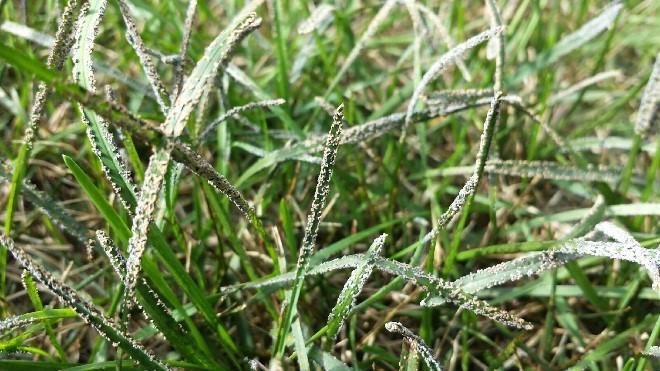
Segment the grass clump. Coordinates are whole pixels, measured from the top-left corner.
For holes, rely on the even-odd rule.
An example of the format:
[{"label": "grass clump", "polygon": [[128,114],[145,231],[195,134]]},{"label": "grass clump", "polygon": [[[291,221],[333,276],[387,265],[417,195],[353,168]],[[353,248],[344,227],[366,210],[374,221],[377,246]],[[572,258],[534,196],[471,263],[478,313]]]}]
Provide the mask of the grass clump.
[{"label": "grass clump", "polygon": [[659,8],[657,2],[443,2],[390,1],[367,3],[196,2],[46,0],[33,2],[0,2],[0,76],[0,162],[0,222],[0,369],[330,369],[655,369],[658,364],[660,237],[660,139],[657,128],[660,43],[653,36]]}]

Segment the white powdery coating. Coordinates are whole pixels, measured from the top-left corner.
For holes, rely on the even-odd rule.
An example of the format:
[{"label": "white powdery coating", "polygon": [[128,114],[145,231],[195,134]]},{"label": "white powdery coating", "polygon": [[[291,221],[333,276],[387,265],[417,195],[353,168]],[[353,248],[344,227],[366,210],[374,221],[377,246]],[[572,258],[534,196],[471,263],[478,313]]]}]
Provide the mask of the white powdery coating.
[{"label": "white powdery coating", "polygon": [[164,86],[141,38],[134,21],[130,13],[130,9],[124,0],[118,0],[119,8],[127,28],[126,39],[133,48],[138,56],[140,63],[143,68],[154,93],[157,101],[163,114],[167,114],[169,108],[166,101],[168,97],[168,93]]},{"label": "white powdery coating", "polygon": [[503,93],[497,91],[491,101],[491,105],[486,117],[477,155],[477,161],[475,167],[474,172],[447,209],[439,218],[436,226],[424,236],[423,241],[424,244],[430,243],[449,222],[464,206],[468,198],[476,192],[478,186],[488,157],[494,131],[499,119],[500,100]]},{"label": "white powdery coating", "polygon": [[[75,290],[59,280],[46,269],[32,258],[22,249],[14,245],[14,243],[12,239],[0,233],[0,244],[4,245],[12,254],[17,261],[27,270],[34,279],[44,285],[61,300],[64,305],[72,308],[84,321],[97,330],[99,334],[114,344],[120,338],[124,343],[128,343],[133,348],[147,356],[151,362],[158,365],[162,369],[169,369],[167,366],[159,362],[153,355],[120,329],[114,321],[103,314],[100,310],[80,296]],[[118,338],[113,339],[106,332],[108,328]]]},{"label": "white powdery coating", "polygon": [[660,89],[660,51],[656,57],[654,66],[643,94],[634,129],[635,133],[641,136],[646,136],[652,124],[655,117],[657,117],[658,105],[658,97]]},{"label": "white powdery coating", "polygon": [[492,28],[473,37],[453,48],[446,53],[432,65],[422,78],[419,84],[415,90],[408,105],[404,122],[402,129],[402,137],[404,134],[407,127],[410,123],[416,105],[419,98],[425,89],[438,75],[446,66],[449,62],[485,41],[504,31],[504,27],[499,27],[497,28]]},{"label": "white powdery coating", "polygon": [[34,318],[24,318],[22,319],[17,316],[12,316],[4,319],[0,321],[0,331],[7,332],[17,330],[21,327],[31,324],[41,320]]},{"label": "white powdery coating", "polygon": [[298,26],[297,31],[300,34],[308,34],[319,28],[320,25],[327,19],[332,18],[332,13],[335,9],[335,7],[331,5],[327,4],[321,4],[315,8],[309,18],[305,20]]},{"label": "white powdery coating", "polygon": [[511,327],[525,329],[530,329],[534,327],[522,319],[512,315],[506,311],[500,310],[483,301],[468,297],[459,285],[433,276],[416,267],[396,261],[383,258],[376,258],[376,265],[379,269],[399,277],[428,291],[430,295],[441,295],[447,301],[504,324]]},{"label": "white powdery coating", "polygon": [[99,242],[114,269],[116,273],[122,281],[125,279],[125,275],[126,269],[125,260],[119,258],[122,256],[119,250],[105,232],[101,230],[97,230],[96,235]]},{"label": "white powdery coating", "polygon": [[321,167],[317,182],[313,200],[304,235],[299,264],[303,263],[303,270],[306,271],[309,263],[308,259],[313,251],[320,223],[320,219],[328,194],[334,166],[336,160],[338,147],[340,143],[340,139],[342,128],[343,116],[343,104],[337,108],[330,131],[326,143]]},{"label": "white powdery coating", "polygon": [[651,347],[643,351],[642,350],[642,354],[652,356],[660,359],[660,346],[651,346]]},{"label": "white powdery coating", "polygon": [[272,106],[276,106],[284,104],[286,101],[283,99],[275,99],[273,100],[269,100],[256,102],[252,102],[241,106],[235,107],[231,109],[216,119],[207,126],[203,132],[199,135],[198,142],[203,140],[217,125],[224,121],[228,118],[239,113],[249,110],[260,108],[264,108]]},{"label": "white powdery coating", "polygon": [[219,36],[207,47],[203,56],[184,83],[180,93],[168,113],[166,119],[161,126],[167,136],[171,136],[175,137],[179,136],[185,127],[185,123],[192,111],[194,106],[198,103],[205,89],[206,83],[216,76],[219,67],[229,59],[242,39],[261,25],[261,18],[257,18],[255,13],[249,13],[225,41],[223,33]]},{"label": "white powdery coating", "polygon": [[477,99],[491,97],[494,93],[493,89],[468,89],[464,90],[444,90],[431,93],[425,99],[427,105],[441,105],[445,107],[451,104],[458,104],[467,105],[473,103]]},{"label": "white powdery coating", "polygon": [[610,237],[622,245],[613,250],[600,250],[594,249],[586,250],[585,253],[592,255],[608,257],[614,259],[621,259],[637,263],[643,266],[648,272],[653,282],[653,289],[660,292],[660,257],[656,250],[652,250],[646,249],[625,230],[617,226],[610,222],[602,222],[595,226],[596,230],[601,232]]},{"label": "white powdery coating", "polygon": [[434,357],[432,349],[425,343],[423,339],[398,322],[388,322],[384,325],[387,331],[400,334],[406,338],[416,349],[420,354],[422,358],[430,370],[442,370],[441,366]]},{"label": "white powdery coating", "polygon": [[141,259],[146,247],[148,227],[151,222],[155,209],[159,192],[162,188],[165,175],[170,160],[171,152],[171,144],[168,144],[165,149],[160,150],[151,157],[147,170],[145,172],[145,178],[136,209],[131,230],[132,236],[129,240],[129,244],[128,251],[129,255],[126,264],[126,275],[125,279],[126,291],[126,299],[130,306],[134,299],[134,292],[140,269]]},{"label": "white powdery coating", "polygon": [[333,342],[341,330],[346,319],[355,306],[356,301],[366,282],[371,275],[373,270],[373,262],[375,258],[379,256],[387,236],[386,234],[382,234],[373,242],[366,255],[364,262],[354,269],[339,295],[337,302],[330,314],[327,321],[329,325],[338,317],[339,319],[338,326],[331,328],[331,332],[328,337]]},{"label": "white powdery coating", "polygon": [[492,160],[487,162],[484,171],[491,173],[520,176],[539,177],[543,179],[568,180],[616,182],[620,179],[621,169],[610,168],[603,166],[586,165],[586,168],[581,168],[569,166],[563,166],[555,162],[543,161],[505,160]]},{"label": "white powdery coating", "polygon": [[98,34],[100,21],[105,12],[107,0],[97,0],[97,1],[84,2],[76,32],[75,39],[73,60],[74,64],[73,69],[73,76],[75,81],[83,86],[88,90],[92,92],[96,92],[95,79],[93,73],[93,63],[91,58],[95,39]]}]

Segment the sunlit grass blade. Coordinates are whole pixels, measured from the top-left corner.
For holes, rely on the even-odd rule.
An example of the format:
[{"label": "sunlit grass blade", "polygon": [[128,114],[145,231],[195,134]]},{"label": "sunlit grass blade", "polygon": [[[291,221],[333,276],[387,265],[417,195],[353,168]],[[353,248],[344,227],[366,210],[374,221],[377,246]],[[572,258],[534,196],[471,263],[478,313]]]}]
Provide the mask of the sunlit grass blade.
[{"label": "sunlit grass blade", "polygon": [[207,47],[204,54],[184,83],[181,91],[168,114],[165,121],[161,126],[167,136],[176,137],[180,135],[190,114],[199,101],[206,87],[207,82],[211,80],[218,72],[218,68],[229,60],[239,43],[253,31],[261,25],[261,18],[257,18],[255,13],[250,13],[261,1],[252,1],[232,21],[228,27]]},{"label": "sunlit grass blade", "polygon": [[433,351],[426,343],[423,339],[398,322],[387,322],[384,327],[389,331],[400,334],[406,338],[414,349],[419,353],[429,369],[433,371],[440,371],[443,369],[439,363],[435,359],[433,355]]},{"label": "sunlit grass blade", "polygon": [[[634,129],[636,134],[645,137],[652,125],[654,116],[655,118],[658,114],[658,97],[660,89],[660,53],[658,53],[654,66],[643,94],[636,120]],[[657,126],[657,121],[654,122]]]},{"label": "sunlit grass blade", "polygon": [[240,106],[232,108],[222,115],[214,120],[209,124],[206,127],[203,131],[199,136],[197,140],[202,142],[206,136],[215,129],[215,127],[229,118],[239,113],[249,110],[268,107],[281,105],[285,103],[285,100],[281,99],[275,99],[273,100],[269,100],[250,103]]},{"label": "sunlit grass blade", "polygon": [[19,247],[15,246],[14,241],[2,233],[0,237],[0,242],[12,253],[18,262],[28,270],[34,279],[48,287],[64,304],[73,308],[79,316],[109,341],[114,343],[135,360],[147,368],[155,370],[168,370],[169,368],[158,360],[144,348],[119,329],[112,319],[108,318],[98,309],[79,295],[77,291],[60,281]]},{"label": "sunlit grass blade", "polygon": [[278,359],[282,358],[284,352],[285,340],[289,332],[293,316],[304,282],[305,275],[309,268],[310,259],[313,253],[321,217],[329,191],[330,183],[340,141],[343,119],[343,104],[337,108],[326,142],[321,168],[318,179],[311,209],[308,218],[302,244],[300,249],[293,287],[287,294],[287,300],[286,307],[278,325],[277,335],[273,349],[273,356]]},{"label": "sunlit grass blade", "polygon": [[379,256],[385,241],[386,235],[380,235],[373,243],[365,255],[364,261],[352,271],[350,277],[346,282],[328,318],[326,329],[326,334],[330,343],[334,342],[355,305],[357,298],[371,274],[373,269],[373,258]]},{"label": "sunlit grass blade", "polygon": [[620,79],[623,75],[621,70],[612,70],[603,72],[602,72],[578,82],[561,91],[556,93],[548,98],[548,105],[553,105],[567,99],[572,95],[588,87],[596,84],[605,80],[613,78]]}]

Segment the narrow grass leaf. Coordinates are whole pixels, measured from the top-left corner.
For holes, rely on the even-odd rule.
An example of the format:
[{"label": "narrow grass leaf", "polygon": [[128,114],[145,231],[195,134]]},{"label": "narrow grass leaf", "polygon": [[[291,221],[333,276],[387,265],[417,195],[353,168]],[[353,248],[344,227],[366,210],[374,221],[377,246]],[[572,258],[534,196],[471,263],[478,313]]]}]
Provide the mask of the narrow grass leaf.
[{"label": "narrow grass leaf", "polygon": [[[637,115],[634,130],[636,134],[642,137],[646,137],[655,119],[658,115],[658,97],[660,94],[660,51],[656,57],[656,60],[648,82],[645,88]],[[657,119],[655,123],[657,126]]]},{"label": "narrow grass leaf", "polygon": [[433,351],[426,343],[423,339],[398,322],[389,322],[385,324],[385,328],[390,332],[401,334],[403,336],[410,342],[410,346],[421,355],[428,368],[433,371],[440,371],[443,369],[434,357],[433,355]]},{"label": "narrow grass leaf", "polygon": [[512,79],[511,83],[518,83],[528,74],[541,69],[555,62],[567,54],[581,47],[610,27],[611,27],[623,6],[620,1],[613,1],[598,15],[582,26],[577,30],[564,37],[551,49],[542,53],[531,63],[520,66]]},{"label": "narrow grass leaf", "polygon": [[290,328],[294,311],[301,293],[305,275],[309,268],[310,259],[313,253],[321,217],[329,191],[331,178],[339,144],[344,117],[343,104],[337,107],[326,143],[322,163],[310,212],[307,223],[299,256],[293,287],[288,295],[286,307],[280,321],[273,353],[276,358],[281,358],[284,352],[285,340]]},{"label": "narrow grass leaf", "polygon": [[556,93],[548,98],[548,105],[553,105],[562,101],[566,99],[570,96],[588,87],[596,84],[605,80],[613,78],[620,78],[624,75],[621,70],[613,70],[609,71],[602,72],[578,82],[561,91]]},{"label": "narrow grass leaf", "polygon": [[[136,204],[135,186],[127,167],[122,160],[106,121],[94,111],[79,104],[82,118],[87,127],[87,134],[95,154],[100,159],[103,171],[123,205],[126,211],[132,214]],[[94,43],[99,31],[99,26],[107,4],[107,0],[92,0],[82,9],[75,37],[73,74],[75,82],[89,91],[93,92],[97,91],[92,59]]]},{"label": "narrow grass leaf", "polygon": [[137,29],[137,26],[132,16],[128,4],[123,0],[118,0],[119,8],[127,30],[125,37],[138,56],[141,65],[146,75],[158,103],[163,114],[167,114],[169,107],[169,94],[163,83],[143,41]]},{"label": "narrow grass leaf", "polygon": [[352,271],[350,276],[339,295],[337,301],[328,318],[326,328],[326,334],[330,342],[334,342],[355,305],[358,296],[362,290],[373,270],[373,261],[375,257],[379,256],[385,242],[386,234],[383,234],[374,241],[365,255],[364,261]]},{"label": "narrow grass leaf", "polygon": [[407,127],[411,122],[413,114],[420,96],[431,82],[436,79],[439,74],[454,58],[463,54],[469,50],[497,35],[505,31],[502,26],[497,28],[492,28],[477,35],[458,45],[450,50],[437,60],[424,74],[419,84],[415,89],[407,107],[404,123],[402,128],[401,143],[403,140]]},{"label": "narrow grass leaf", "polygon": [[65,284],[55,277],[45,268],[28,255],[24,250],[14,244],[13,240],[3,234],[0,237],[0,242],[10,251],[18,262],[29,271],[33,278],[46,286],[66,305],[72,307],[80,317],[113,344],[120,348],[136,361],[147,368],[155,370],[168,370],[169,368],[158,360],[145,349],[117,327],[115,323],[92,304],[85,300],[72,288]]},{"label": "narrow grass leaf", "polygon": [[261,19],[256,17],[256,13],[249,13],[260,1],[253,1],[232,20],[230,24],[207,48],[204,54],[184,83],[180,93],[172,106],[162,127],[166,135],[176,137],[180,135],[190,114],[199,101],[206,87],[206,83],[214,78],[218,72],[218,68],[229,60],[241,40],[261,25]]},{"label": "narrow grass leaf", "polygon": [[[442,280],[427,273],[414,266],[388,259],[382,258],[376,258],[375,265],[379,270],[392,274],[404,280],[420,287],[429,293],[429,296],[441,296],[447,301],[478,314],[511,327],[525,329],[530,329],[534,327],[522,319],[512,315],[505,311],[500,310],[490,305],[486,302],[466,295],[462,288],[454,283]],[[423,301],[421,305],[426,305]]]},{"label": "narrow grass leaf", "polygon": [[[28,272],[24,270],[21,276],[24,286],[33,305],[37,311],[43,311],[44,309],[42,302],[37,291],[37,287]],[[63,348],[54,331],[51,324],[51,321],[43,319],[42,322],[46,331],[46,333],[52,345],[56,350],[61,361],[66,362],[67,360],[67,355]]]},{"label": "narrow grass leaf", "polygon": [[215,129],[218,125],[226,120],[231,117],[239,113],[249,110],[281,105],[285,103],[285,99],[276,99],[272,100],[268,100],[256,102],[249,103],[245,105],[234,107],[211,122],[198,137],[197,141],[203,141],[206,136]]}]

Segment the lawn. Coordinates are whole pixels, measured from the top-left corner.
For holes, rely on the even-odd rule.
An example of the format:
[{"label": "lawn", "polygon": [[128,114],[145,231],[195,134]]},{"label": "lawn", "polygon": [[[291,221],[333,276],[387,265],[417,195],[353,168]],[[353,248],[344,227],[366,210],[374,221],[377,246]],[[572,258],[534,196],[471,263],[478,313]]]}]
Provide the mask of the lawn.
[{"label": "lawn", "polygon": [[133,369],[238,370],[441,370],[647,370],[660,369],[660,117],[660,1],[545,0],[427,1],[406,0],[311,2],[306,1],[2,0],[0,8],[0,370],[129,370]]}]

